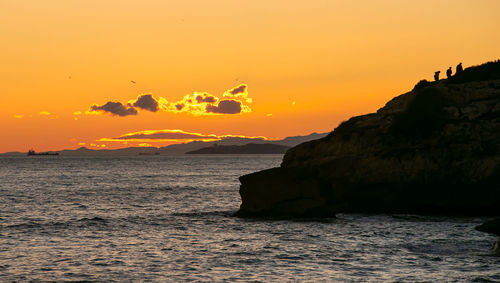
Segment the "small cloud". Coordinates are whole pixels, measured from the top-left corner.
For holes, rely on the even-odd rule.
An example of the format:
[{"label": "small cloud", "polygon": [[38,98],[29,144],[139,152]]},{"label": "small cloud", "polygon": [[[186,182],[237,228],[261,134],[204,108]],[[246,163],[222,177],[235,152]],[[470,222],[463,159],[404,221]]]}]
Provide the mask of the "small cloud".
[{"label": "small cloud", "polygon": [[122,116],[137,115],[137,111],[133,106],[129,104],[124,105],[122,104],[123,103],[110,101],[105,104],[100,106],[98,105],[92,105],[89,110],[88,112],[92,113],[93,112],[101,112],[110,113],[113,115]]},{"label": "small cloud", "polygon": [[17,114],[12,116],[17,119],[21,119],[24,118],[24,115],[21,114]]},{"label": "small cloud", "polygon": [[295,105],[297,103],[294,101],[292,101],[292,105]]},{"label": "small cloud", "polygon": [[133,106],[146,110],[153,112],[157,112],[159,109],[159,104],[157,100],[150,94],[143,94],[145,95],[140,95],[137,99],[133,104]]},{"label": "small cloud", "polygon": [[40,115],[48,116],[52,114],[51,113],[47,111],[43,111],[39,112],[39,116]]},{"label": "small cloud", "polygon": [[245,101],[247,103],[252,103],[252,99],[248,96],[248,86],[245,84],[241,84],[224,92],[223,97],[226,98],[237,99],[241,99]]},{"label": "small cloud", "polygon": [[104,144],[100,144],[90,143],[90,146],[93,147],[101,148],[105,148],[107,146]]},{"label": "small cloud", "polygon": [[79,142],[78,144],[79,146],[83,146],[87,144],[84,142]]},{"label": "small cloud", "polygon": [[238,114],[242,112],[242,106],[240,101],[232,100],[221,100],[217,105],[213,105],[211,104],[206,106],[206,110],[208,113],[225,114]]},{"label": "small cloud", "polygon": [[74,112],[73,113],[74,117],[72,118],[76,121],[80,119],[79,118],[75,116],[79,116],[83,114],[82,113],[81,111],[76,111]]},{"label": "small cloud", "polygon": [[240,93],[244,93],[246,91],[247,85],[243,84],[242,84],[228,91],[233,95],[236,95]]},{"label": "small cloud", "polygon": [[196,96],[196,101],[199,103],[204,103],[202,102],[211,103],[215,103],[217,100],[217,98],[211,95],[206,93],[203,93]]},{"label": "small cloud", "polygon": [[270,113],[265,115],[268,117],[270,117],[274,115]]},{"label": "small cloud", "polygon": [[141,143],[137,145],[140,147],[152,147],[152,145],[148,143]]}]

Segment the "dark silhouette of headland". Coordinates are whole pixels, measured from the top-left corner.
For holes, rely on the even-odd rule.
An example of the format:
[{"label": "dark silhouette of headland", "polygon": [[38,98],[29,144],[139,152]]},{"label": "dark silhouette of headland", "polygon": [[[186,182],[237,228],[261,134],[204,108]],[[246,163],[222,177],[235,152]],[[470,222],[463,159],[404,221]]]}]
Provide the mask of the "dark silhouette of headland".
[{"label": "dark silhouette of headland", "polygon": [[465,69],[446,79],[433,82],[421,80],[413,90],[392,99],[375,113],[353,117],[342,123],[326,137],[300,144],[287,151],[280,166],[240,177],[241,206],[236,217],[330,217],[338,213],[406,213],[444,215],[500,215],[500,60]]},{"label": "dark silhouette of headland", "polygon": [[500,217],[488,221],[474,228],[479,231],[493,234],[499,237],[493,248],[493,254],[497,256],[500,256]]}]

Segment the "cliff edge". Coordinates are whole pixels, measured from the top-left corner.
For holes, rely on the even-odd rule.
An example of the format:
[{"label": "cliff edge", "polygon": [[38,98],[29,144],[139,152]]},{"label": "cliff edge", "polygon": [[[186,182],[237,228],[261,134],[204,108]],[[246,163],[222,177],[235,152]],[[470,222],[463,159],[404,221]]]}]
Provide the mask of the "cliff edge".
[{"label": "cliff edge", "polygon": [[240,177],[242,205],[236,215],[242,217],[269,216],[319,217],[332,216],[337,212],[438,214],[451,215],[500,215],[500,60],[469,68],[449,79],[433,82],[421,81],[409,92],[394,98],[375,113],[354,117],[342,123],[326,137],[301,144],[287,151],[280,167],[269,169]]}]

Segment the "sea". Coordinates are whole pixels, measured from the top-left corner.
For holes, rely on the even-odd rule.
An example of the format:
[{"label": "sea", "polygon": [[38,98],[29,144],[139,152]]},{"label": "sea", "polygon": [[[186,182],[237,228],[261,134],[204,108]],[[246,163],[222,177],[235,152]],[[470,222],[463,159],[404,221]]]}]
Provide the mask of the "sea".
[{"label": "sea", "polygon": [[279,282],[500,282],[500,257],[490,256],[496,236],[475,231],[474,227],[489,218],[485,217],[436,217],[409,215],[338,214],[336,218],[318,219],[242,219],[231,216],[239,209],[240,201],[238,176],[280,165],[283,155],[187,155],[182,156],[85,157],[43,156],[0,157],[0,282],[47,282]]}]

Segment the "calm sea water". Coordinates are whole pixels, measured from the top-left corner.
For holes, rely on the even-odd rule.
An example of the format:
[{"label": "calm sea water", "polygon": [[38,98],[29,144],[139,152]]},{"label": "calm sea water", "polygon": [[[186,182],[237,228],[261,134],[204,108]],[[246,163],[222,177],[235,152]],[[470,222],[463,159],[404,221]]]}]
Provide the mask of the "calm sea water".
[{"label": "calm sea water", "polygon": [[0,281],[200,281],[221,282],[248,281],[263,282],[302,281],[368,281],[491,282],[500,281],[500,258],[488,256],[496,237],[476,231],[472,228],[486,218],[452,218],[405,215],[340,215],[333,219],[283,220],[247,220],[230,217],[240,205],[238,176],[255,171],[280,165],[282,155],[240,156],[53,157],[49,156],[11,157],[0,158]]}]

